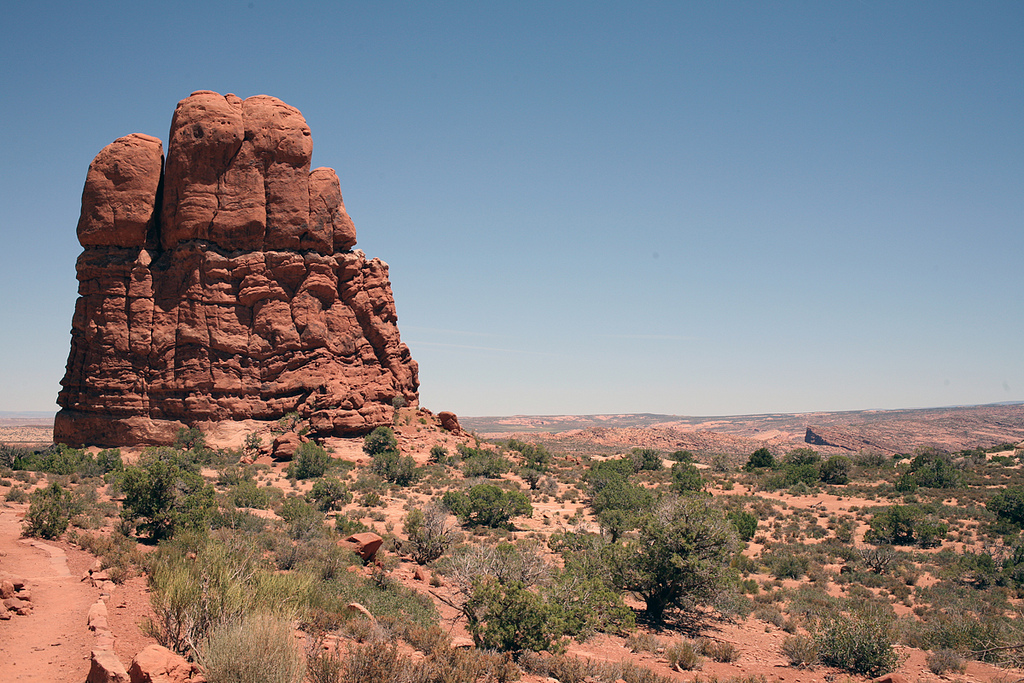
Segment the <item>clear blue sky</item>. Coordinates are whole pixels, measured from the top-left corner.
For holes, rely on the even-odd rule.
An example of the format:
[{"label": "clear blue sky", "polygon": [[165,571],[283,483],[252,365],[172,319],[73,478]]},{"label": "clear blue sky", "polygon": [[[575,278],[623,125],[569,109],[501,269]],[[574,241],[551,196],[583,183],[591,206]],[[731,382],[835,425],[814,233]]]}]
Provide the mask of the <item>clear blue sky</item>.
[{"label": "clear blue sky", "polygon": [[402,335],[420,364],[423,405],[466,415],[638,412],[702,415],[913,407],[1024,400],[1024,3],[1020,2],[362,2],[98,2],[19,2],[4,9],[0,75],[0,410],[52,410],[69,349],[80,196],[89,162],[104,145],[131,132],[166,137],[175,104],[194,90],[273,95],[302,110],[314,134],[314,165],[335,167],[364,252],[389,262]]}]

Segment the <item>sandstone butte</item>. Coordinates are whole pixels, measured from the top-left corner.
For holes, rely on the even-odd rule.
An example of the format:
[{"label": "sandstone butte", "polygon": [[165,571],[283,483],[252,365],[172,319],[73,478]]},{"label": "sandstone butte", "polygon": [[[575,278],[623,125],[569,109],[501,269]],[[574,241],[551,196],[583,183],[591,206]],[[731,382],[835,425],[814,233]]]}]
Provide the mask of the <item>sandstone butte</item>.
[{"label": "sandstone butte", "polygon": [[274,420],[296,410],[319,436],[360,434],[392,421],[395,397],[418,404],[418,367],[400,338],[387,264],[353,249],[357,234],[343,203],[337,174],[330,168],[311,169],[311,132],[299,110],[265,94],[244,99],[200,90],[178,103],[171,124],[166,164],[160,139],[138,133],[119,138],[101,151],[89,167],[76,234],[84,250],[77,262],[79,293],[72,324],[72,340],[54,428],[54,441],[74,445],[121,446],[171,443],[180,427],[229,420]]}]

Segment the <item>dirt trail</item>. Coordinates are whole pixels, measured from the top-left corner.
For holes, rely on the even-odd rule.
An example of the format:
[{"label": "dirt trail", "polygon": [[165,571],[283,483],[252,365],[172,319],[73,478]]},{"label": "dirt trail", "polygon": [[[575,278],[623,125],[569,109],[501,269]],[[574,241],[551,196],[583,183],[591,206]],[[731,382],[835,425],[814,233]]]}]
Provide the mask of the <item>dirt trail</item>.
[{"label": "dirt trail", "polygon": [[93,560],[87,553],[63,548],[51,543],[21,537],[24,506],[0,506],[0,577],[20,578],[25,581],[34,609],[29,616],[14,616],[9,620],[0,622],[0,681],[7,683],[21,682],[80,683],[88,672],[93,636],[87,629],[86,616],[90,605],[97,600],[98,590],[79,580]]}]

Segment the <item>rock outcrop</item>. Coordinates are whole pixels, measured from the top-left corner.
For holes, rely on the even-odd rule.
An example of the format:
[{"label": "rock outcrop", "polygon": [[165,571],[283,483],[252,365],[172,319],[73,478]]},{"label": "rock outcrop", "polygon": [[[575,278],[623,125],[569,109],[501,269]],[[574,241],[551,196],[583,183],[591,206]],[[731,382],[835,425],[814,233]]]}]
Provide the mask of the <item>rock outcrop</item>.
[{"label": "rock outcrop", "polygon": [[811,445],[836,447],[855,452],[867,448],[875,448],[884,451],[886,450],[856,432],[838,427],[825,427],[807,426],[805,434],[805,442]]},{"label": "rock outcrop", "polygon": [[84,250],[77,263],[79,294],[72,325],[72,342],[53,434],[57,442],[112,446],[170,443],[180,427],[226,420],[273,420],[296,410],[317,435],[359,434],[391,422],[395,396],[414,406],[418,401],[417,365],[400,339],[387,265],[358,251],[354,226],[344,207],[337,175],[329,168],[310,169],[312,140],[302,113],[275,98],[261,95],[246,99],[200,90],[179,103],[172,119],[166,165],[159,139],[137,133],[115,140],[97,155],[88,172],[77,233]]}]

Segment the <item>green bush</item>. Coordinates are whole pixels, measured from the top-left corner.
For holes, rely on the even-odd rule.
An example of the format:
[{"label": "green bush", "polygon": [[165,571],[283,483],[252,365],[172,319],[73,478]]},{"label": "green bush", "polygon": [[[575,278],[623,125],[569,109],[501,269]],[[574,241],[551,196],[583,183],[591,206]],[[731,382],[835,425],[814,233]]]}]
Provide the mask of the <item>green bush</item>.
[{"label": "green bush", "polygon": [[122,517],[127,523],[136,524],[141,531],[155,540],[170,538],[181,528],[197,529],[204,527],[214,507],[214,491],[201,476],[182,463],[179,453],[164,449],[154,451],[143,457],[138,465],[125,468],[120,481],[120,487],[124,495]]},{"label": "green bush", "polygon": [[986,508],[999,519],[1018,528],[1024,527],[1024,488],[1017,486],[1011,486],[993,495],[986,504]]},{"label": "green bush", "polygon": [[750,541],[755,535],[758,524],[758,519],[756,515],[748,511],[742,510],[729,512],[728,518],[735,528],[740,539],[744,541]]},{"label": "green bush", "polygon": [[481,477],[494,479],[509,471],[509,462],[495,452],[477,448],[475,453],[463,459],[462,469],[463,475],[467,478]]},{"label": "green bush", "polygon": [[324,448],[311,441],[302,443],[297,451],[294,459],[289,468],[289,476],[302,480],[315,478],[323,476],[327,469],[330,462],[330,457]]},{"label": "green bush", "polygon": [[705,481],[697,467],[690,463],[674,463],[671,468],[672,482],[672,490],[678,493],[687,493],[703,491],[706,485]]},{"label": "green bush", "polygon": [[537,444],[520,441],[515,439],[511,439],[505,444],[509,449],[520,453],[524,461],[524,466],[540,472],[546,472],[552,460],[552,456],[543,444]]},{"label": "green bush", "polygon": [[917,448],[907,471],[903,473],[896,483],[896,490],[901,491],[912,491],[919,487],[944,489],[961,487],[963,483],[963,475],[956,467],[949,453],[930,447]]},{"label": "green bush", "polygon": [[744,470],[751,471],[758,469],[770,468],[774,469],[777,465],[777,462],[771,452],[765,446],[754,451],[749,457],[747,462],[744,466]]},{"label": "green bush", "polygon": [[612,580],[618,589],[633,592],[646,603],[646,615],[654,622],[663,622],[665,610],[671,607],[686,609],[713,601],[730,581],[729,559],[736,546],[735,534],[722,511],[703,500],[688,498],[672,499],[663,499],[656,509],[643,515],[640,520],[638,536],[624,544],[614,543],[604,548],[604,556],[610,568]]},{"label": "green bush", "polygon": [[186,451],[190,450],[206,448],[207,446],[203,432],[196,427],[189,428],[181,427],[177,433],[173,445],[175,449]]},{"label": "green bush", "polygon": [[895,648],[896,639],[892,623],[880,616],[854,614],[826,621],[814,636],[818,647],[820,660],[825,666],[832,666],[856,674],[875,677],[895,670],[901,661]]},{"label": "green bush", "polygon": [[508,527],[513,516],[532,516],[532,507],[527,497],[518,490],[505,490],[492,484],[481,484],[471,487],[467,493],[452,491],[446,492],[441,503],[464,523],[493,527]]},{"label": "green bush", "polygon": [[25,535],[51,539],[57,538],[66,531],[72,517],[81,512],[81,504],[78,498],[73,492],[65,490],[58,483],[54,482],[47,487],[36,491],[31,495],[31,503],[26,519]]},{"label": "green bush", "polygon": [[237,485],[233,487],[230,493],[230,499],[234,506],[244,508],[266,509],[269,505],[270,501],[270,495],[266,488],[260,488],[254,480],[250,479],[241,479]]},{"label": "green bush", "polygon": [[382,426],[376,428],[364,438],[363,451],[371,457],[387,451],[397,451],[398,447],[397,440],[392,429],[387,427]]},{"label": "green bush", "polygon": [[650,490],[631,481],[629,477],[634,474],[632,462],[627,459],[615,459],[595,463],[584,476],[591,489],[591,506],[596,514],[602,529],[615,541],[624,533],[636,527],[641,513],[650,510],[653,504],[654,496]]},{"label": "green bush", "polygon": [[505,584],[492,579],[481,581],[475,586],[464,612],[468,618],[467,627],[477,646],[503,652],[521,652],[525,650],[557,652],[561,650],[560,637],[563,631],[560,611],[557,606],[543,599],[540,595],[525,588],[522,583],[516,582]]},{"label": "green bush", "polygon": [[328,477],[317,480],[314,484],[310,492],[306,494],[307,501],[312,502],[321,512],[329,512],[335,510],[339,510],[352,500],[352,496],[345,483],[335,477]]},{"label": "green bush", "polygon": [[852,462],[848,457],[841,455],[835,455],[821,463],[819,476],[821,481],[826,484],[837,485],[845,484],[849,482],[849,473],[851,468]]},{"label": "green bush", "polygon": [[445,464],[448,459],[448,450],[442,445],[436,444],[430,448],[430,461],[439,464]]},{"label": "green bush", "polygon": [[781,552],[779,553],[773,553],[763,557],[763,561],[769,568],[773,576],[777,578],[783,578],[798,579],[806,574],[810,565],[810,559],[805,556],[796,554],[789,552]]},{"label": "green bush", "polygon": [[948,531],[948,525],[938,521],[917,505],[892,505],[875,514],[870,521],[870,530],[865,536],[866,541],[878,544],[908,545],[917,544],[923,547],[929,547],[939,544]]},{"label": "green bush", "polygon": [[388,450],[375,454],[372,458],[372,471],[383,479],[401,486],[407,486],[416,481],[419,473],[411,456],[401,456],[396,450]]},{"label": "green bush", "polygon": [[655,449],[647,448],[633,448],[628,456],[632,464],[635,472],[646,471],[658,471],[663,469],[663,461],[661,452]]}]

